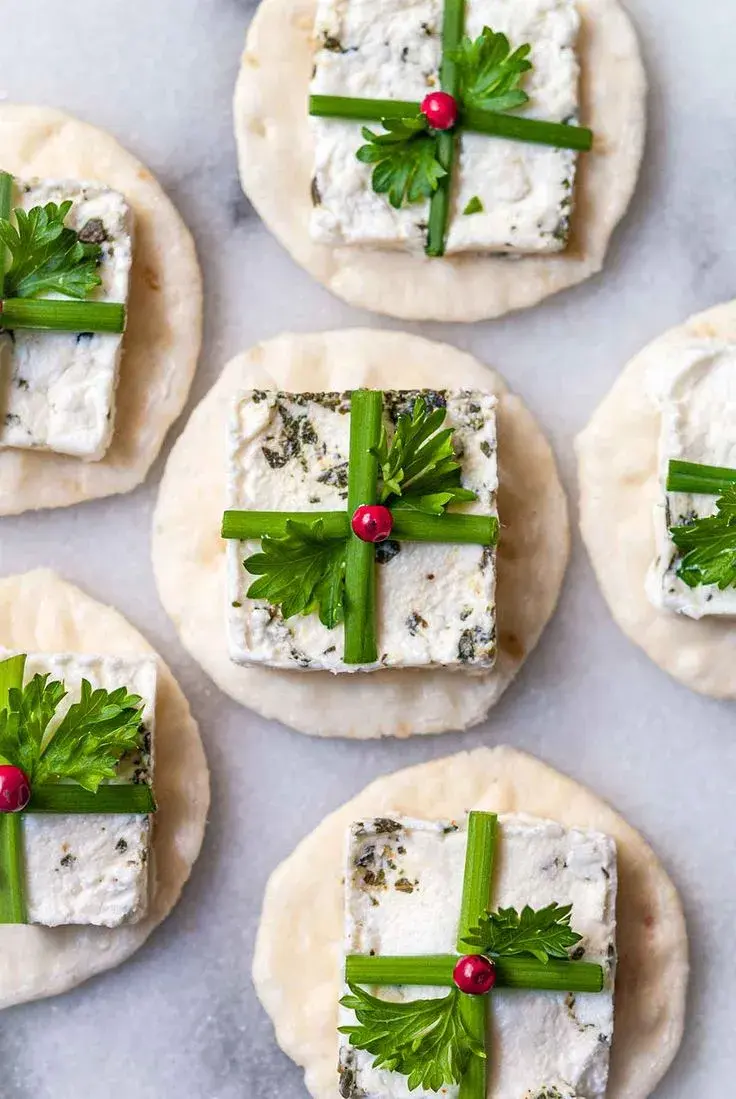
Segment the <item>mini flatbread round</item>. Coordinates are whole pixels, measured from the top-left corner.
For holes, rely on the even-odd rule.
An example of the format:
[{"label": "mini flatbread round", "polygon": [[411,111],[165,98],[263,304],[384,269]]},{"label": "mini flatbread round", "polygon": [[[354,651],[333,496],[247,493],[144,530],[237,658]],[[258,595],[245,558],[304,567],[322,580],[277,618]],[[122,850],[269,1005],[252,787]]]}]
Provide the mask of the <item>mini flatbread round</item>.
[{"label": "mini flatbread round", "polygon": [[[567,505],[551,450],[535,419],[497,374],[457,349],[407,334],[356,329],[308,335],[286,335],[256,346],[228,363],[218,381],[195,411],[173,449],[163,477],[153,525],[153,565],[161,601],[175,623],[184,645],[224,692],[256,712],[313,735],[364,738],[438,732],[464,728],[483,720],[535,645],[556,604],[569,552]],[[221,515],[226,505],[225,430],[233,397],[244,388],[275,388],[293,392],[372,388],[441,388],[446,385],[484,389],[498,395],[499,505],[502,531],[498,554],[498,657],[493,672],[478,675],[446,670],[392,670],[354,675],[274,670],[233,664],[228,657],[225,623],[225,544],[220,537]]]},{"label": "mini flatbread round", "polygon": [[202,287],[193,241],[180,216],[150,172],[107,133],[51,108],[0,104],[0,167],[16,176],[100,181],[123,193],[134,212],[134,243],[127,327],[123,347],[116,403],[115,427],[111,447],[101,461],[91,462],[48,452],[0,449],[0,515],[19,513],[30,509],[64,507],[82,501],[129,491],[142,482],[160,450],[168,429],[185,405],[201,345]]},{"label": "mini flatbread round", "polygon": [[[351,823],[365,816],[396,815],[432,819],[451,818],[471,809],[499,812],[521,812],[575,826],[600,830],[615,838],[618,851],[619,885],[617,913],[618,967],[616,979],[615,1025],[607,1099],[644,1099],[652,1092],[674,1058],[682,1037],[688,970],[688,945],[684,917],[676,889],[646,841],[594,793],[535,758],[508,747],[480,749],[412,767],[378,779],[325,819],[272,874],[266,891],[255,951],[253,977],[259,998],[274,1023],[278,1045],[305,1070],[305,1085],[314,1099],[333,1099],[336,1090],[337,1022],[343,936],[343,869],[345,832]],[[300,964],[293,964],[296,949]]]},{"label": "mini flatbread round", "polygon": [[660,609],[650,603],[645,592],[645,577],[655,555],[653,510],[661,492],[658,471],[658,446],[661,418],[647,394],[646,377],[653,364],[666,364],[668,353],[696,337],[736,341],[736,301],[698,315],[654,341],[629,363],[576,442],[579,464],[581,531],[602,591],[614,617],[624,632],[661,668],[693,690],[721,699],[736,699],[736,630],[731,620],[706,617],[696,620]]},{"label": "mini flatbread round", "polygon": [[313,148],[307,113],[308,84],[311,78],[315,0],[262,0],[250,27],[233,102],[242,186],[267,226],[298,263],[335,294],[350,304],[404,319],[466,322],[499,316],[511,310],[531,306],[550,295],[578,283],[601,269],[611,234],[627,208],[636,182],[644,144],[646,79],[633,25],[616,0],[578,0],[581,16],[582,118],[595,132],[595,151],[580,157],[572,238],[567,251],[553,256],[512,259],[502,256],[465,255],[434,259],[401,251],[322,246],[309,237]]},{"label": "mini flatbread round", "polygon": [[[209,802],[208,769],[198,729],[183,693],[160,657],[156,709],[156,763],[155,786],[158,807],[153,838],[155,878],[148,915],[140,922],[112,928],[81,926],[48,927],[12,925],[0,926],[0,1008],[61,993],[130,958],[174,907],[201,848]],[[115,610],[100,604],[50,570],[42,569],[0,579],[0,647],[21,651],[132,655],[151,654],[152,646]]]}]

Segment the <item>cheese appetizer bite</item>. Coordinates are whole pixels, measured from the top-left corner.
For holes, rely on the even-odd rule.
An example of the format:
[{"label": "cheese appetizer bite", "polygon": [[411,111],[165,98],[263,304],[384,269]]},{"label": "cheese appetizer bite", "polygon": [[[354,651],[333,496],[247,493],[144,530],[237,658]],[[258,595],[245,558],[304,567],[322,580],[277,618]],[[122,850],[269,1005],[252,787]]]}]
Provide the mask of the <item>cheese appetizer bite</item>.
[{"label": "cheese appetizer bite", "polygon": [[403,318],[472,321],[527,306],[600,270],[610,235],[629,203],[643,149],[645,79],[634,32],[617,0],[418,0],[371,5],[364,0],[263,0],[249,31],[235,97],[235,120],[243,187],[259,213],[296,260],[339,296],[356,305]]},{"label": "cheese appetizer bite", "polygon": [[482,721],[536,643],[555,606],[568,554],[567,508],[550,449],[533,418],[494,372],[455,349],[404,334],[354,330],[305,336],[284,336],[256,347],[229,364],[178,440],[166,469],[154,518],[153,561],[160,594],[188,649],[225,692],[252,709],[314,735],[366,737],[438,732]]},{"label": "cheese appetizer bite", "polygon": [[[736,304],[725,304],[695,317],[654,341],[629,364],[577,441],[580,475],[582,532],[603,592],[618,624],[660,667],[691,688],[717,698],[736,699],[733,669],[736,658],[736,511]],[[610,547],[620,541],[623,552],[611,555]]]},{"label": "cheese appetizer bite", "polygon": [[[380,778],[326,819],[271,876],[266,892],[252,969],[256,990],[272,1020],[280,1047],[304,1069],[306,1086],[313,1099],[389,1099],[440,1095],[469,1099],[644,1099],[653,1091],[676,1054],[682,1035],[688,971],[687,934],[677,891],[646,842],[596,795],[532,757],[502,746],[442,759]],[[298,941],[299,965],[294,967],[294,943]]]},{"label": "cheese appetizer bite", "polygon": [[47,570],[0,579],[0,1007],[59,993],[129,957],[173,907],[200,849],[209,800],[208,773],[198,732],[182,693],[165,666],[136,631],[116,612],[97,603]]},{"label": "cheese appetizer bite", "polygon": [[132,489],[145,478],[169,427],[183,406],[197,361],[201,334],[201,280],[191,238],[181,219],[150,173],[105,133],[51,109],[0,105],[0,515],[60,506]]}]

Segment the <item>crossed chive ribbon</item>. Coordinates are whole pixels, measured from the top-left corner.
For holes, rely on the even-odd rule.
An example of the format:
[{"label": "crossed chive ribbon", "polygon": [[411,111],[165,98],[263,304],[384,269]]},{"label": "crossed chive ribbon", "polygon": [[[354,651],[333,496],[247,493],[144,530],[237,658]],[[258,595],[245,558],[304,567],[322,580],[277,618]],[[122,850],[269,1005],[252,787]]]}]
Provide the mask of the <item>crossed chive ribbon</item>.
[{"label": "crossed chive ribbon", "polygon": [[[486,135],[584,152],[592,150],[593,134],[589,128],[546,121],[473,107],[464,106],[459,95],[460,85],[458,66],[453,57],[463,38],[465,23],[465,0],[446,0],[443,13],[442,52],[440,67],[440,86],[442,91],[452,95],[458,104],[458,120],[452,129],[437,132],[437,159],[446,174],[439,179],[431,198],[425,251],[429,256],[438,257],[444,254],[449,217],[452,170],[456,155],[457,136],[463,128]],[[312,116],[357,121],[380,121],[419,116],[421,106],[420,102],[327,95],[310,95],[308,112]]]},{"label": "crossed chive ribbon", "polygon": [[[347,955],[345,965],[345,980],[348,985],[456,987],[452,973],[461,956],[484,953],[481,948],[470,946],[466,940],[488,910],[491,891],[498,831],[498,819],[495,813],[471,811],[468,818],[466,854],[457,943],[458,954],[425,956]],[[495,987],[535,990],[599,993],[606,987],[603,966],[573,959],[540,961],[534,958],[494,957]],[[475,995],[458,991],[461,1012],[466,1029],[483,1055],[472,1054],[460,1081],[459,1099],[487,1099],[490,993]]]},{"label": "crossed chive ribbon", "polygon": [[[376,543],[363,541],[351,529],[351,519],[358,507],[378,503],[378,461],[372,450],[378,447],[381,432],[383,405],[383,391],[362,389],[351,392],[350,430],[347,509],[342,511],[279,512],[275,511],[229,510],[224,513],[222,531],[223,539],[244,540],[283,536],[290,520],[303,518],[310,521],[322,521],[325,536],[333,538],[345,537],[347,543],[344,612],[344,664],[373,664],[378,658],[376,623]],[[492,546],[497,542],[499,524],[495,516],[454,514],[426,515],[400,507],[390,508],[393,521],[391,540],[430,543],[460,543]]]},{"label": "crossed chive ribbon", "polygon": [[[157,809],[151,786],[141,783],[102,784],[94,794],[73,782],[46,782],[32,785],[29,803],[21,810],[13,812],[0,811],[0,924],[28,924],[25,891],[24,841],[22,819],[27,814],[101,814],[149,815]],[[0,661],[0,712],[8,709],[10,689],[22,690],[26,659],[25,653]]]}]

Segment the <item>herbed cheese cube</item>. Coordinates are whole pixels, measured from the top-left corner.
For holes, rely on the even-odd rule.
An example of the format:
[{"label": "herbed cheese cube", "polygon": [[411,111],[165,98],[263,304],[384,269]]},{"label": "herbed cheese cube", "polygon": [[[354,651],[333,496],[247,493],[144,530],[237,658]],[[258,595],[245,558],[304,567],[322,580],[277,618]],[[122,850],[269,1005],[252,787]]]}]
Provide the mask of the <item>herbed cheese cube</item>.
[{"label": "herbed cheese cube", "polygon": [[[490,907],[540,908],[552,903],[572,904],[571,927],[583,936],[575,955],[604,966],[607,976],[605,992],[594,994],[499,989],[491,993],[492,1099],[530,1099],[537,1096],[605,1098],[613,1025],[613,979],[615,964],[616,849],[613,839],[598,832],[566,828],[552,821],[514,814],[500,816]],[[466,827],[464,822],[380,818],[356,823],[349,833],[345,882],[345,954],[455,954],[465,861]],[[371,1054],[352,1048],[347,1036],[340,1035],[340,1094],[348,1099],[429,1099],[437,1093],[408,1089],[404,1076],[373,1067]],[[408,1000],[447,995],[445,987],[413,987],[370,990],[381,997]],[[355,1022],[352,1013],[341,1008],[341,1025]],[[457,1099],[458,1087],[443,1088],[444,1099]]]},{"label": "herbed cheese cube", "polygon": [[[577,158],[574,152],[462,131],[454,169],[446,252],[555,253],[567,247]],[[312,94],[421,101],[428,92],[439,89],[443,5],[441,0],[386,0],[377,6],[369,0],[318,0],[315,28],[316,50]],[[371,187],[372,166],[356,160],[356,150],[365,143],[359,122],[311,118],[315,155],[310,233],[320,243],[423,249],[429,212],[428,200],[393,209],[385,196],[376,194]],[[579,71],[576,47],[580,21],[575,0],[468,0],[466,7],[466,34],[475,39],[486,25],[508,36],[512,49],[529,42],[533,67],[523,83],[531,101],[518,114],[549,121],[571,122],[577,119]],[[481,199],[483,212],[463,214],[471,198]],[[368,127],[380,133],[380,124]]]},{"label": "herbed cheese cube", "polygon": [[[390,541],[377,545],[377,618],[378,662],[362,669],[443,666],[480,671],[492,668],[495,658],[495,550],[478,545],[426,544]],[[250,391],[237,396],[229,429],[229,505],[230,509],[304,512],[346,509],[350,422],[350,393],[289,393]],[[249,600],[245,593],[256,578],[244,570],[243,560],[259,550],[259,542],[228,542],[228,624],[230,655],[234,662],[279,668],[351,672],[359,669],[343,662],[343,628],[327,629],[315,614],[284,619],[280,611],[261,600]],[[446,425],[455,428],[455,448],[461,456],[463,484],[478,495],[463,511],[496,515],[497,474],[495,396],[477,391],[389,391],[384,394],[384,419],[390,435],[400,414],[410,412],[418,395],[431,405],[447,407]]]},{"label": "herbed cheese cube", "polygon": [[[114,427],[115,397],[123,334],[52,332],[21,329],[0,335],[0,447],[48,450],[92,461],[101,459],[109,447]],[[15,181],[13,207],[28,210],[35,206],[74,201],[65,223],[79,232],[83,240],[101,245],[102,256],[98,271],[103,283],[89,300],[127,302],[132,255],[132,213],[124,197],[102,184],[51,180]]]},{"label": "herbed cheese cube", "polygon": [[[25,897],[29,922],[50,926],[77,924],[113,926],[142,919],[148,909],[152,824],[149,815],[95,814],[47,814],[27,812],[22,815],[24,841]],[[130,782],[151,782],[153,773],[153,747],[157,672],[155,657],[140,658],[100,656],[29,654],[26,664],[25,682],[37,674],[50,673],[51,678],[63,681],[69,694],[58,711],[58,721],[71,703],[79,700],[82,678],[87,679],[93,688],[112,690],[123,686],[143,698],[143,750],[122,760],[118,769],[119,780]]]},{"label": "herbed cheese cube", "polygon": [[670,528],[715,514],[718,496],[710,495],[666,492],[669,460],[681,460],[715,466],[736,467],[736,345],[713,339],[699,339],[680,347],[670,349],[651,369],[648,379],[650,395],[661,412],[661,425],[659,445],[659,469],[661,496],[654,510],[656,557],[648,575],[646,588],[650,601],[660,608],[681,613],[696,619],[706,615],[736,615],[736,591],[732,588],[720,591],[716,585],[701,585],[692,589],[676,575],[681,560],[669,532]]}]

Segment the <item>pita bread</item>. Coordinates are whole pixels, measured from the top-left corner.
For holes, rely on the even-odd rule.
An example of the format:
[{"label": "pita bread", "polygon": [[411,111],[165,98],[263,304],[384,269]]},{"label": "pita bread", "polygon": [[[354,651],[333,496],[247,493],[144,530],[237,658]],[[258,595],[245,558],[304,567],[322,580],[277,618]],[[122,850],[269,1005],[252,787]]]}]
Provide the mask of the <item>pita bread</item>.
[{"label": "pita bread", "polygon": [[195,369],[201,341],[202,287],[193,241],[179,215],[151,173],[107,133],[50,108],[2,104],[0,108],[0,166],[18,177],[46,177],[102,181],[125,195],[135,214],[135,237],[128,324],[123,347],[113,441],[104,459],[94,463],[62,455],[24,450],[0,449],[0,515],[19,513],[31,509],[61,507],[87,500],[129,491],[143,481],[159,451],[168,429],[185,404]]},{"label": "pita bread", "polygon": [[[154,825],[155,886],[148,915],[143,921],[113,929],[86,926],[46,927],[9,925],[0,926],[0,1008],[61,993],[129,958],[173,908],[200,850],[209,802],[208,770],[197,727],[183,693],[164,663],[160,661],[156,709],[156,794],[159,807]],[[116,611],[97,602],[49,570],[43,569],[0,579],[0,647],[22,651],[75,652],[128,655],[152,653],[151,645]]]},{"label": "pita bread", "polygon": [[[699,314],[651,343],[627,366],[576,442],[579,465],[581,528],[601,589],[614,617],[625,633],[661,668],[692,689],[720,699],[736,699],[736,631],[732,620],[709,617],[695,620],[654,607],[645,594],[645,575],[655,556],[653,509],[660,495],[657,456],[661,417],[647,394],[646,376],[654,364],[666,366],[668,353],[697,337],[736,341],[736,301]],[[612,546],[621,547],[621,552],[611,553]]]},{"label": "pita bread", "polygon": [[513,259],[469,254],[436,260],[411,253],[318,245],[309,236],[313,150],[307,114],[307,97],[312,65],[315,0],[262,0],[250,27],[233,102],[242,187],[269,228],[299,264],[336,295],[353,305],[405,319],[465,322],[494,317],[535,304],[550,295],[578,283],[601,269],[611,234],[627,208],[636,182],[644,144],[646,79],[633,26],[617,0],[580,0],[583,120],[595,131],[595,152],[581,156],[572,237],[568,251],[554,256]]},{"label": "pita bread", "polygon": [[618,941],[619,964],[616,981],[615,1028],[607,1099],[643,1099],[652,1092],[674,1058],[682,1037],[688,969],[687,934],[681,905],[673,884],[646,841],[598,796],[535,758],[508,747],[479,749],[412,767],[378,779],[320,824],[273,873],[266,889],[252,973],[259,998],[274,1023],[278,1045],[305,1070],[306,1087],[314,1099],[334,1099],[336,1085],[337,1041],[336,1033],[343,935],[342,881],[345,833],[350,824],[364,816],[396,815],[434,819],[454,817],[469,809],[524,813],[605,832],[616,839],[619,860]]},{"label": "pita bread", "polygon": [[[357,329],[308,335],[284,335],[255,347],[231,361],[208,395],[197,408],[169,456],[154,517],[153,564],[161,601],[176,625],[184,645],[224,692],[256,712],[313,735],[364,738],[437,732],[467,727],[484,719],[534,647],[557,602],[569,550],[567,507],[551,450],[533,417],[497,374],[456,349],[406,334]],[[443,387],[478,387],[497,393],[500,473],[499,509],[503,528],[498,557],[499,652],[495,669],[485,676],[440,670],[396,670],[353,676],[316,672],[279,671],[233,664],[228,657],[225,626],[225,545],[219,533],[226,496],[225,432],[233,395],[243,388],[276,388],[288,391],[329,391],[363,386],[385,388]]]}]

